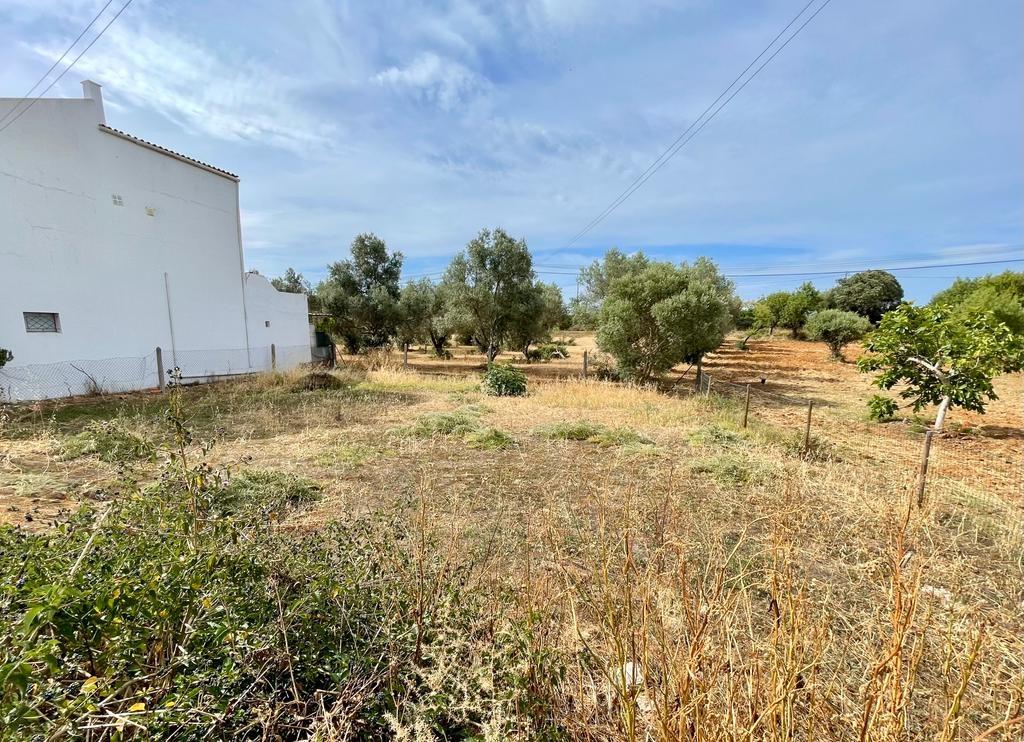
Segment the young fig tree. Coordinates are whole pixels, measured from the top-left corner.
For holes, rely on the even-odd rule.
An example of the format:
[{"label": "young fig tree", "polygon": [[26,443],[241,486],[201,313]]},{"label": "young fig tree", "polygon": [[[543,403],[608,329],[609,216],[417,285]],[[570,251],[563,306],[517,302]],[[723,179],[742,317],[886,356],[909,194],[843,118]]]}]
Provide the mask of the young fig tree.
[{"label": "young fig tree", "polygon": [[965,317],[940,306],[919,307],[906,303],[883,316],[879,325],[864,342],[868,353],[857,362],[861,371],[877,373],[873,384],[885,390],[901,385],[899,396],[910,402],[916,412],[928,405],[938,405],[934,428],[941,431],[948,410],[955,406],[984,414],[987,402],[997,399],[992,380],[998,375],[1024,370],[1024,337],[1014,333],[989,310]]}]

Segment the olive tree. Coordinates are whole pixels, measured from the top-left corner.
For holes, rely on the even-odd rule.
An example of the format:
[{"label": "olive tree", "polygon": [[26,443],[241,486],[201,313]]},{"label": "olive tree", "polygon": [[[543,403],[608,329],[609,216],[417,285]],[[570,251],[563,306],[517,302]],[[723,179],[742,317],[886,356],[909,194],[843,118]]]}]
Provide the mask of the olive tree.
[{"label": "olive tree", "polygon": [[357,235],[351,246],[351,258],[331,264],[328,268],[328,278],[317,287],[316,294],[324,311],[328,314],[330,329],[341,336],[350,353],[367,348],[378,348],[388,345],[395,335],[400,314],[399,305],[400,294],[399,281],[403,257],[400,252],[389,253],[385,241],[371,233]]},{"label": "olive tree", "polygon": [[503,229],[482,230],[450,264],[442,282],[446,306],[446,321],[461,335],[472,340],[490,364],[512,337],[512,333],[527,316],[526,308],[535,306],[537,292],[531,257],[524,240],[511,238]]},{"label": "olive tree", "polygon": [[833,359],[843,361],[842,351],[845,345],[862,338],[871,330],[871,324],[867,319],[855,313],[833,309],[827,309],[813,313],[807,318],[804,328],[809,339],[823,341],[827,346]]},{"label": "olive tree", "polygon": [[509,344],[523,353],[525,359],[529,361],[530,345],[550,339],[551,331],[565,324],[566,312],[560,287],[551,283],[536,282],[517,307],[509,332]]},{"label": "olive tree", "polygon": [[302,274],[297,272],[289,266],[280,277],[270,279],[275,289],[282,292],[307,294],[311,293],[311,287],[309,283]]},{"label": "olive tree", "polygon": [[574,326],[580,329],[596,329],[601,306],[614,282],[630,274],[646,267],[649,263],[647,257],[641,252],[626,254],[616,248],[610,248],[603,257],[580,269],[578,281],[583,290],[582,295],[570,301],[570,312]]},{"label": "olive tree", "polygon": [[402,289],[399,301],[399,318],[397,328],[397,339],[403,346],[414,343],[430,344],[438,357],[445,357],[447,353],[446,347],[452,330],[447,321],[444,299],[444,293],[441,287],[424,278],[417,281],[411,281]]},{"label": "olive tree", "polygon": [[2,368],[8,363],[13,360],[14,357],[12,352],[4,348],[0,348],[0,368]]},{"label": "olive tree", "polygon": [[701,258],[694,265],[653,262],[613,283],[601,308],[597,338],[598,346],[615,358],[620,371],[625,377],[641,381],[649,380],[667,371],[679,362],[699,363],[704,355],[719,346],[729,330],[733,327],[740,306],[730,283],[720,275],[712,262]]},{"label": "olive tree", "polygon": [[873,384],[887,390],[900,385],[899,397],[910,401],[915,412],[928,405],[938,405],[934,428],[941,431],[948,408],[957,407],[983,413],[987,402],[997,398],[992,381],[996,375],[1024,370],[1024,337],[1013,332],[989,310],[965,317],[941,307],[904,305],[886,314],[864,344],[868,354],[857,361],[861,371],[877,373]]}]

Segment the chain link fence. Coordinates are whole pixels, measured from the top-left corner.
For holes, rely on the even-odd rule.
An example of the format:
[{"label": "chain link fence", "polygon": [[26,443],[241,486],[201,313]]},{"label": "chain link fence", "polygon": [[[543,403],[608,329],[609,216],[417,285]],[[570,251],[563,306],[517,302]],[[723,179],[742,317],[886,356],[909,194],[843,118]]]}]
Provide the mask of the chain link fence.
[{"label": "chain link fence", "polygon": [[0,369],[0,400],[16,402],[32,401],[101,393],[118,393],[156,388],[167,381],[166,376],[173,369],[179,369],[182,383],[198,383],[273,370],[288,370],[311,362],[311,350],[308,345],[290,346],[272,345],[245,349],[163,350],[156,348],[151,353],[138,357],[67,361],[45,364],[9,365]]}]

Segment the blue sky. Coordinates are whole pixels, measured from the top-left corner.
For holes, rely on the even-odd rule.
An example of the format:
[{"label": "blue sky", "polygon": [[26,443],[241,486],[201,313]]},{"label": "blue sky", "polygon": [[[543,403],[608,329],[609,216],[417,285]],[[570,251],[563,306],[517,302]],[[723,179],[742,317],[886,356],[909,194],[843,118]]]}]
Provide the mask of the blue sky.
[{"label": "blue sky", "polygon": [[[1018,0],[834,0],[732,103],[639,191],[577,244],[566,244],[683,131],[804,4],[805,0],[613,2],[609,0],[278,2],[137,0],[49,95],[80,96],[79,80],[90,77],[103,85],[110,124],[240,174],[247,265],[271,276],[292,265],[315,281],[360,231],[374,231],[406,255],[407,275],[436,272],[483,226],[500,226],[526,239],[545,278],[575,292],[572,268],[616,246],[678,261],[708,254],[729,273],[826,270],[1024,258],[1024,7]],[[0,97],[18,97],[34,82],[101,7],[104,0],[0,0]],[[911,299],[924,300],[955,277],[1005,269],[999,266],[897,272]],[[797,285],[802,277],[736,277],[743,298]]]}]

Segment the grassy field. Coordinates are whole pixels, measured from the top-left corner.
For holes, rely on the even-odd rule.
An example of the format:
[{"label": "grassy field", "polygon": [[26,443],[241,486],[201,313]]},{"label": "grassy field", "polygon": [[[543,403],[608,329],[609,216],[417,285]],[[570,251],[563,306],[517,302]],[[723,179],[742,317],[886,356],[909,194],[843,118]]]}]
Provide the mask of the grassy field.
[{"label": "grassy field", "polygon": [[[850,365],[828,362],[824,346],[778,338],[752,342],[748,352],[725,347],[704,365],[714,380],[710,395],[693,395],[693,373],[672,375],[659,390],[580,378],[582,349],[593,349],[592,337],[574,336],[568,359],[529,366],[530,394],[522,398],[490,398],[479,392],[480,357],[460,348],[449,362],[413,350],[407,371],[399,355],[347,360],[322,389],[297,372],[180,390],[180,413],[167,422],[168,395],[147,392],[8,410],[0,456],[0,519],[47,540],[63,513],[85,505],[87,512],[56,571],[79,579],[96,550],[90,537],[114,526],[129,531],[137,510],[102,517],[111,502],[138,496],[184,472],[183,501],[194,502],[211,486],[234,503],[249,496],[261,505],[229,543],[315,547],[346,581],[320,592],[378,596],[387,609],[339,599],[327,613],[303,624],[311,597],[298,579],[268,578],[278,615],[280,666],[268,662],[251,686],[259,700],[232,734],[369,738],[384,731],[399,738],[644,739],[1020,739],[1024,720],[1024,496],[1021,490],[1021,376],[997,380],[1001,398],[984,417],[955,413],[956,432],[938,440],[925,507],[909,509],[922,426],[916,417],[885,425],[869,423],[863,413],[870,382]],[[73,705],[93,677],[117,676],[114,663],[99,670],[84,659],[77,675],[53,672],[70,701],[32,710],[47,722],[91,719],[101,734],[166,722],[182,690],[163,678],[84,706]],[[328,681],[302,670],[304,633],[355,621],[399,628],[385,644],[366,638],[373,662]],[[364,522],[388,538],[354,557],[322,540],[346,527],[344,544],[362,544]],[[19,625],[26,598],[5,594],[5,627]],[[801,446],[807,399],[815,402],[810,449]],[[754,384],[748,428],[740,425],[747,383]],[[227,706],[205,711],[223,733]],[[8,638],[3,645],[8,666],[19,645]],[[207,610],[200,598],[187,626]]]}]

